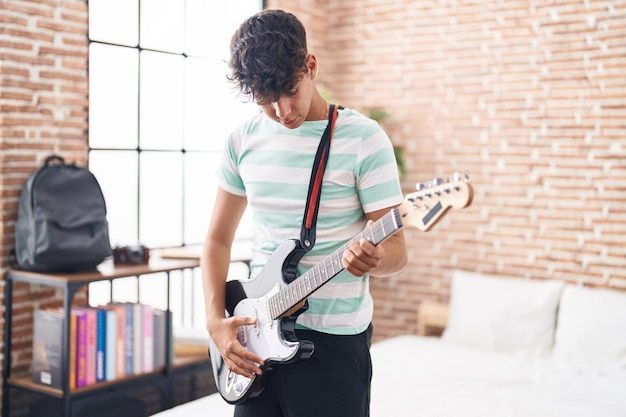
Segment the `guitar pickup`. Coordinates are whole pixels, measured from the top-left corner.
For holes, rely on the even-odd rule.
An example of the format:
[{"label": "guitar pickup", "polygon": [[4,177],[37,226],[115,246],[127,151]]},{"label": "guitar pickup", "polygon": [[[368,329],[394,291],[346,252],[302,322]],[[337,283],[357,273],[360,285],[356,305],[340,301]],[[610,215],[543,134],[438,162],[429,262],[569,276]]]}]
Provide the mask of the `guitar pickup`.
[{"label": "guitar pickup", "polygon": [[238,328],[238,339],[242,346],[246,347],[247,343],[247,335],[246,331],[245,326],[242,326]]},{"label": "guitar pickup", "polygon": [[256,323],[254,325],[254,330],[257,337],[257,338],[260,337],[260,333],[261,331],[260,326],[260,322],[258,312],[255,306],[252,309],[252,318],[254,318],[256,319]]}]

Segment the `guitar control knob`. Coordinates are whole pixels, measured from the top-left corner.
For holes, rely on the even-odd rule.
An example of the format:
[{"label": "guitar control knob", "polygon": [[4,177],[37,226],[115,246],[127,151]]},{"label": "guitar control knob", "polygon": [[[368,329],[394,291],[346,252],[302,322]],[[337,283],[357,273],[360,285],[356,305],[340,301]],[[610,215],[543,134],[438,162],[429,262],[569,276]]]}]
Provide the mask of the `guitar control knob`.
[{"label": "guitar control knob", "polygon": [[243,391],[244,387],[243,383],[238,381],[234,386],[234,393],[239,396]]}]

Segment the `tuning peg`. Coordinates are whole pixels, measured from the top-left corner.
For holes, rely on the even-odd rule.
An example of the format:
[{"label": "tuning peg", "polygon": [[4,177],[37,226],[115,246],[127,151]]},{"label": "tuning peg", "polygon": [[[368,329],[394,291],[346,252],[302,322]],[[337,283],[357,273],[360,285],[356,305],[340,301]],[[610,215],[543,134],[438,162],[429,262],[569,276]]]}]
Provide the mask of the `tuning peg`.
[{"label": "tuning peg", "polygon": [[435,186],[442,185],[444,181],[443,180],[442,178],[436,178],[431,182],[432,186]]},{"label": "tuning peg", "polygon": [[453,177],[454,181],[457,182],[461,180],[461,174],[458,172],[454,172]]}]

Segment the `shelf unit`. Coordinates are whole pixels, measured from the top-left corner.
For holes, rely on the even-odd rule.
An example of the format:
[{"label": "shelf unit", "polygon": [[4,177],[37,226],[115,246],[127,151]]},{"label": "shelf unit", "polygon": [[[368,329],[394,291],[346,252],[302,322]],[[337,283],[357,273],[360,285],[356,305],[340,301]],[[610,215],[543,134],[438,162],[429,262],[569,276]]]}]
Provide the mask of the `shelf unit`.
[{"label": "shelf unit", "polygon": [[[184,354],[178,357],[175,346],[173,362],[169,351],[170,345],[166,343],[166,361],[164,367],[149,373],[134,375],[112,381],[106,381],[71,390],[69,386],[69,370],[70,318],[72,302],[78,290],[89,283],[107,280],[111,282],[115,279],[157,273],[167,273],[167,308],[169,312],[170,272],[199,268],[199,259],[167,259],[155,258],[147,264],[115,266],[111,261],[101,264],[96,271],[72,273],[42,273],[8,269],[5,276],[5,317],[2,401],[2,417],[10,417],[10,388],[19,389],[61,399],[63,404],[61,416],[70,417],[74,400],[97,395],[113,389],[132,387],[133,385],[151,383],[158,387],[162,395],[161,408],[165,409],[173,407],[174,379],[172,374],[182,372],[192,372],[210,367],[206,349],[184,349]],[[63,371],[61,390],[32,382],[31,377],[11,377],[11,351],[13,300],[13,286],[14,282],[23,282],[60,288],[64,290],[63,303],[65,318],[62,337],[64,342],[61,362]],[[170,327],[171,314],[167,314],[166,340],[170,340]]]}]

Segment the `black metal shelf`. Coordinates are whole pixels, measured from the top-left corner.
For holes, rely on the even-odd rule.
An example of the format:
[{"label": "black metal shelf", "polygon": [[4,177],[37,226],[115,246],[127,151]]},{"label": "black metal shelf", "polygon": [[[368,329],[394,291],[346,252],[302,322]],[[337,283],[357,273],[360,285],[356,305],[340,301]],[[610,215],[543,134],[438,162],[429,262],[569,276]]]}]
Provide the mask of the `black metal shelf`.
[{"label": "black metal shelf", "polygon": [[[164,272],[167,276],[167,310],[169,310],[170,272],[196,268],[200,266],[197,259],[157,259],[150,260],[149,264],[116,266],[109,262],[105,262],[94,271],[71,273],[43,273],[15,270],[8,270],[5,276],[5,296],[4,301],[5,313],[4,349],[2,383],[2,417],[10,417],[10,389],[18,389],[62,400],[63,406],[61,416],[71,417],[72,402],[78,399],[99,395],[114,389],[127,388],[141,384],[153,384],[158,387],[162,394],[161,409],[174,407],[174,373],[194,372],[200,369],[211,369],[206,349],[200,348],[189,354],[189,349],[185,349],[185,356],[177,357],[169,352],[170,344],[166,343],[165,366],[152,372],[134,375],[112,381],[106,381],[75,389],[70,389],[69,378],[70,317],[72,301],[77,291],[82,287],[93,282]],[[63,329],[62,376],[62,388],[58,389],[32,382],[31,377],[12,377],[11,372],[11,351],[13,303],[13,286],[14,282],[21,282],[55,287],[64,289],[63,303],[65,318]],[[171,340],[171,314],[167,314],[166,340]]]}]

